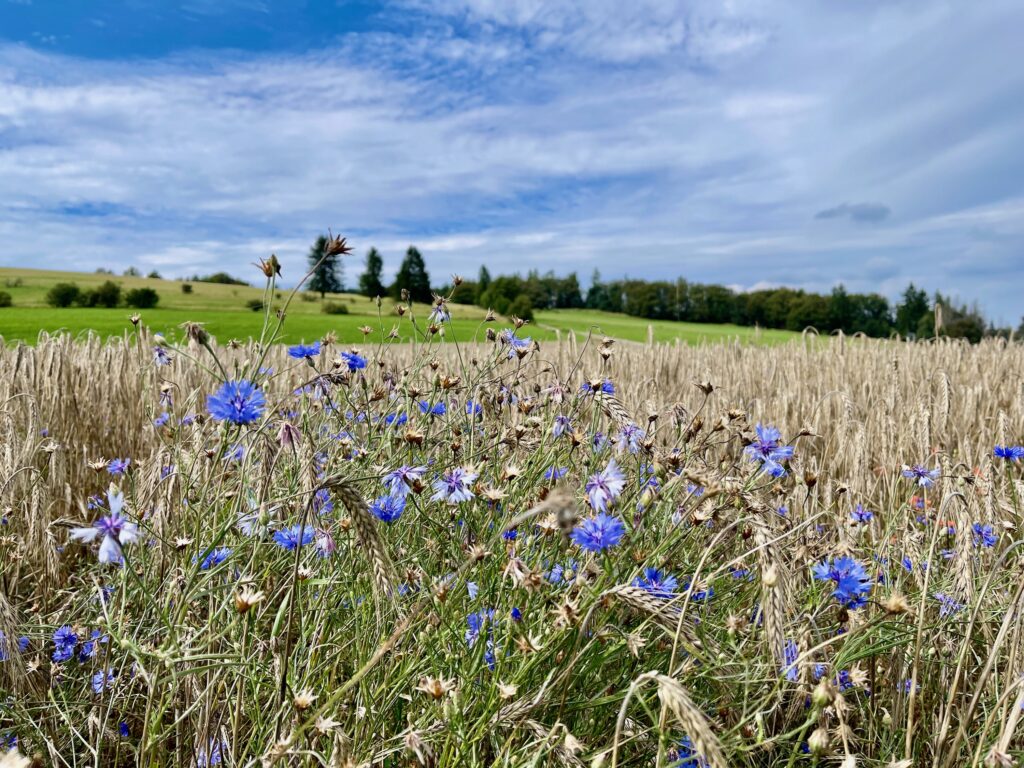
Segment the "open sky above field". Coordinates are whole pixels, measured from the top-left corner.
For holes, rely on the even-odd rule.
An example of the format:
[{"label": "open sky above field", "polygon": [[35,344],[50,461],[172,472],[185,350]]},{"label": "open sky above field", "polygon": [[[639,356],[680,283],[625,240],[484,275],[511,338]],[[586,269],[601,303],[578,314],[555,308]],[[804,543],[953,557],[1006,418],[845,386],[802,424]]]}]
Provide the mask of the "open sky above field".
[{"label": "open sky above field", "polygon": [[294,280],[310,240],[330,225],[360,249],[347,274],[352,282],[367,248],[377,245],[391,270],[410,241],[421,247],[436,283],[452,272],[471,274],[485,261],[494,272],[534,269],[579,272],[584,283],[595,266],[607,277],[677,277],[747,288],[779,284],[825,291],[836,283],[895,296],[909,281],[979,303],[992,320],[1016,324],[1022,311],[1024,230],[1024,71],[1018,61],[1024,6],[1018,0],[858,2],[615,0],[401,0],[391,3],[264,0],[106,0],[0,0],[0,265],[73,269],[140,267],[170,276],[223,269],[251,277],[250,262],[275,250]]}]

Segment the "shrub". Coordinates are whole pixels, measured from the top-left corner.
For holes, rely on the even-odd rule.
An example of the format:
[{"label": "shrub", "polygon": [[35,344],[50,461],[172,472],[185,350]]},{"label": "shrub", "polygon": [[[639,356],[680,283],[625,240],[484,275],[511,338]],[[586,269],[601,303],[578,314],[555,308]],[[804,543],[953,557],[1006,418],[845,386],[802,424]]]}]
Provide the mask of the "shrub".
[{"label": "shrub", "polygon": [[108,280],[95,288],[80,294],[78,301],[82,306],[93,307],[113,308],[119,306],[121,299],[121,289],[120,285]]},{"label": "shrub", "polygon": [[312,303],[319,300],[319,296],[315,293],[307,291],[303,291],[300,295],[301,301],[308,303]]},{"label": "shrub", "polygon": [[130,307],[144,309],[156,307],[159,301],[159,295],[153,288],[136,288],[128,291],[125,296],[125,303]]},{"label": "shrub", "polygon": [[16,278],[9,278],[5,280],[6,287],[20,287],[24,284],[22,278],[18,277]]},{"label": "shrub", "polygon": [[6,292],[0,291],[0,307],[8,307],[12,306],[12,299],[11,294]]},{"label": "shrub", "polygon": [[253,298],[247,301],[245,305],[247,308],[255,312],[261,312],[264,308],[264,304],[262,300]]},{"label": "shrub", "polygon": [[349,314],[349,309],[347,305],[337,302],[327,302],[323,304],[321,311],[326,314],[333,315],[345,315]]},{"label": "shrub", "polygon": [[152,279],[162,279],[160,274],[158,271],[154,270],[147,275],[147,278]]},{"label": "shrub", "polygon": [[533,306],[529,297],[525,294],[520,294],[509,306],[506,314],[515,316],[524,320],[531,321],[534,319]]},{"label": "shrub", "polygon": [[68,307],[80,300],[81,296],[81,290],[75,283],[56,283],[51,287],[46,296],[46,301],[49,306],[61,308]]},{"label": "shrub", "polygon": [[183,283],[181,286],[181,290],[183,294],[191,294],[193,291],[193,286],[189,283]]}]

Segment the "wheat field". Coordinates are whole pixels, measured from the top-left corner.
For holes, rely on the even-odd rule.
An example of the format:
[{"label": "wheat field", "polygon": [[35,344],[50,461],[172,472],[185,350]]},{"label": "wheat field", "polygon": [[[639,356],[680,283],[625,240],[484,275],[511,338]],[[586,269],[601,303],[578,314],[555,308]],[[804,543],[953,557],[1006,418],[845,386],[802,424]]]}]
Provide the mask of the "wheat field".
[{"label": "wheat field", "polygon": [[136,333],[108,341],[42,335],[37,344],[0,347],[0,739],[38,765],[581,766],[998,766],[1018,764],[1024,671],[1020,529],[1024,425],[1024,346],[1001,341],[916,343],[811,337],[774,347],[528,341],[529,328],[496,329],[492,343],[459,347],[438,334],[396,345],[370,335],[358,346],[218,345],[194,327],[180,346],[164,342],[141,324]]}]

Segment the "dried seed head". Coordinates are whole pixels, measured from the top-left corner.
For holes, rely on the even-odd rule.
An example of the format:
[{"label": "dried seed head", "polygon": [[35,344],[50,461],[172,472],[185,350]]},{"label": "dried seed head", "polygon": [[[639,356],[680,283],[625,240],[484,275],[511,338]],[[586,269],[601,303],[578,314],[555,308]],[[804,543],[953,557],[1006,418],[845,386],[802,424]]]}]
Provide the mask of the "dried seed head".
[{"label": "dried seed head", "polygon": [[813,732],[808,739],[808,747],[813,755],[820,756],[827,754],[830,748],[830,739],[827,729],[819,727]]},{"label": "dried seed head", "polygon": [[293,705],[298,712],[303,712],[309,709],[313,704],[317,697],[310,689],[305,689],[299,692],[293,699]]},{"label": "dried seed head", "polygon": [[420,679],[414,690],[425,693],[435,700],[439,700],[455,689],[455,681],[440,677],[427,676]]},{"label": "dried seed head", "polygon": [[888,614],[897,615],[910,612],[911,607],[906,597],[899,593],[894,592],[885,599],[883,606]]},{"label": "dried seed head", "polygon": [[238,613],[243,614],[247,613],[250,609],[264,600],[266,594],[249,586],[244,586],[235,596],[235,606]]}]

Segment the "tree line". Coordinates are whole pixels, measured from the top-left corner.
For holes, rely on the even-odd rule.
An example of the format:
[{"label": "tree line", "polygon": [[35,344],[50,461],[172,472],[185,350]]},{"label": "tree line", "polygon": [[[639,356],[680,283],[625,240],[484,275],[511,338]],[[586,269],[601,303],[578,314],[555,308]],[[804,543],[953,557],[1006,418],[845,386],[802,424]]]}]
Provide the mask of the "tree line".
[{"label": "tree line", "polygon": [[[430,302],[434,292],[450,296],[454,303],[471,304],[530,320],[537,309],[589,309],[614,312],[651,320],[728,324],[800,331],[810,326],[823,333],[838,331],[884,338],[896,334],[911,338],[929,337],[939,335],[978,341],[986,336],[1010,336],[1013,329],[996,327],[987,322],[977,307],[959,303],[940,293],[932,295],[911,283],[894,304],[878,293],[855,293],[838,284],[828,295],[784,287],[741,292],[723,285],[696,283],[680,278],[673,281],[629,279],[604,280],[596,269],[584,291],[575,272],[564,276],[530,270],[524,277],[519,274],[492,276],[486,266],[481,267],[475,280],[462,278],[432,289],[424,258],[415,246],[408,247],[392,283],[385,285],[383,258],[375,247],[366,256],[365,268],[358,280],[358,292],[368,297],[389,296],[398,300],[404,288],[415,302]],[[316,266],[309,288],[322,294],[344,290],[340,259],[323,257],[326,237],[320,237],[309,253],[310,266]],[[1016,335],[1024,335],[1024,319]]]}]

